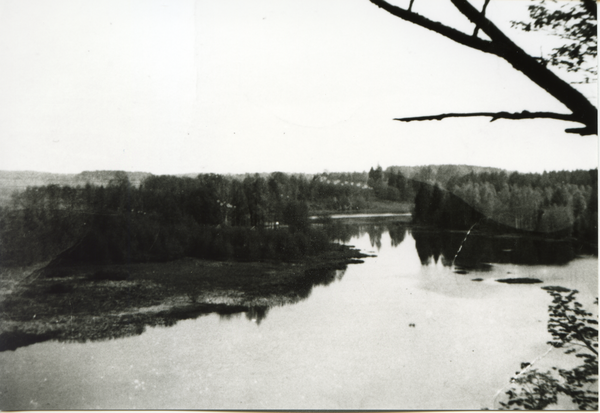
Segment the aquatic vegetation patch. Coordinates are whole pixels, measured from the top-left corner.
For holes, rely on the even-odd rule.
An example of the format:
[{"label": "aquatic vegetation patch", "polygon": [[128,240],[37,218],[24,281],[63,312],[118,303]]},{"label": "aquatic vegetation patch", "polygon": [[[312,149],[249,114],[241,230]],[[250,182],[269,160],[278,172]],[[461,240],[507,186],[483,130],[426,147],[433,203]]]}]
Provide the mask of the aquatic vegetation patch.
[{"label": "aquatic vegetation patch", "polygon": [[213,313],[226,317],[238,313],[245,313],[249,320],[260,324],[271,307],[292,304],[307,298],[315,285],[327,285],[341,278],[348,264],[367,256],[346,246],[336,245],[322,254],[294,262],[269,261],[259,262],[215,261],[189,258],[163,263],[152,263],[70,266],[68,272],[61,272],[59,268],[50,268],[47,275],[42,270],[37,277],[29,277],[0,302],[0,351],[11,350],[38,342],[52,340],[84,342],[90,340],[104,340],[141,334],[147,326],[170,326],[184,319],[191,319]]},{"label": "aquatic vegetation patch", "polygon": [[543,281],[535,278],[530,278],[524,277],[522,278],[514,278],[496,279],[495,281],[503,283],[514,284],[526,284],[543,283]]}]

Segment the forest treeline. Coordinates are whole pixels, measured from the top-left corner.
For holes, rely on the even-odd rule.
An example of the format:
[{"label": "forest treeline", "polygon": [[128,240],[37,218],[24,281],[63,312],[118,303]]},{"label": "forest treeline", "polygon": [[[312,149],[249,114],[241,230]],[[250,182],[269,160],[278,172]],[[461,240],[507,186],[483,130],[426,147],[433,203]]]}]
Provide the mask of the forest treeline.
[{"label": "forest treeline", "polygon": [[465,229],[477,223],[505,228],[565,236],[573,236],[597,245],[598,202],[597,181],[597,169],[589,171],[574,171],[546,172],[542,174],[494,173],[469,174],[459,177],[451,177],[443,187],[437,183],[429,181],[422,182],[415,196],[413,218],[415,222],[431,224],[440,227]]},{"label": "forest treeline", "polygon": [[286,174],[278,172],[267,175],[228,176],[209,174],[187,177],[149,175],[139,182],[132,183],[126,172],[114,172],[107,185],[63,185],[53,184],[29,187],[13,194],[9,204],[0,209],[0,255],[3,265],[24,265],[50,258],[60,253],[69,254],[69,260],[75,262],[133,262],[172,259],[183,256],[223,259],[257,260],[266,259],[292,259],[326,250],[330,240],[326,231],[310,225],[309,214],[319,211],[364,211],[381,200],[413,204],[413,222],[445,228],[466,229],[475,224],[575,237],[597,244],[597,170],[524,174],[493,170],[465,173],[465,166],[423,167],[412,169],[410,178],[394,167],[384,170],[379,166],[367,172],[345,173],[325,173],[311,176]]},{"label": "forest treeline", "polygon": [[146,177],[139,185],[132,185],[126,172],[117,172],[107,185],[61,185],[53,184],[28,187],[24,190],[13,194],[7,210],[29,210],[51,215],[62,212],[97,213],[115,213],[128,212],[136,214],[152,215],[159,220],[175,221],[184,216],[191,216],[197,223],[205,225],[256,226],[272,225],[276,222],[289,225],[300,225],[291,217],[298,212],[294,208],[337,211],[360,210],[368,207],[370,201],[375,200],[372,188],[366,185],[366,173],[338,173],[317,175],[312,178],[275,172],[266,177],[257,174],[240,179],[235,177],[213,174],[201,174],[194,178],[167,175]]},{"label": "forest treeline", "polygon": [[311,179],[276,172],[266,177],[255,175],[243,179],[213,174],[203,174],[196,177],[149,176],[136,186],[131,183],[126,173],[118,171],[108,185],[71,186],[54,184],[30,187],[13,195],[10,204],[2,209],[0,216],[0,256],[4,265],[19,265],[28,264],[66,253],[70,262],[134,262],[172,259],[184,256],[218,259],[258,260],[265,259],[295,259],[327,250],[329,242],[325,231],[309,226],[309,209],[323,209],[343,211],[365,209],[373,197],[373,190],[365,184],[364,174],[322,174]]},{"label": "forest treeline", "polygon": [[413,223],[432,225],[440,228],[465,230],[476,224],[491,230],[535,232],[560,237],[572,236],[596,246],[598,234],[598,170],[554,171],[541,173],[521,173],[482,168],[480,173],[473,172],[465,173],[465,166],[444,165],[433,168],[429,166],[407,170],[411,173],[410,179],[402,173],[400,167],[391,167],[384,171],[379,167],[368,172],[368,183],[378,197],[392,201],[401,201],[413,203]]}]

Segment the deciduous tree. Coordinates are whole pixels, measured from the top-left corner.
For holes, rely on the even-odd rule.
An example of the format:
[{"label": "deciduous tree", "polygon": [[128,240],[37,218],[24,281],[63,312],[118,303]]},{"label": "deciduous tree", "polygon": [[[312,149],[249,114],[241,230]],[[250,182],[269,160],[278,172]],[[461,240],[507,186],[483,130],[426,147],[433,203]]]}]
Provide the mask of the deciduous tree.
[{"label": "deciduous tree", "polygon": [[[524,111],[519,113],[499,112],[449,113],[430,116],[408,117],[395,119],[403,122],[430,120],[439,120],[450,117],[465,117],[482,116],[491,117],[493,121],[500,119],[529,119],[546,118],[581,123],[582,127],[565,129],[567,133],[586,135],[597,134],[597,108],[580,92],[548,68],[546,63],[565,65],[571,70],[577,70],[589,56],[596,57],[596,6],[594,0],[583,0],[571,9],[562,10],[559,14],[549,14],[543,4],[534,9],[531,15],[533,22],[518,26],[531,30],[535,28],[549,27],[562,35],[567,41],[563,47],[557,49],[548,61],[542,60],[528,54],[484,15],[490,0],[485,0],[482,10],[478,10],[467,0],[450,0],[457,10],[473,24],[473,34],[467,33],[430,19],[425,16],[412,11],[413,0],[407,9],[393,5],[384,0],[369,0],[375,5],[402,19],[435,32],[462,45],[487,53],[495,55],[507,61],[516,70],[522,73],[568,108],[571,113],[537,112]],[[479,36],[480,31],[486,35],[487,39]]]}]

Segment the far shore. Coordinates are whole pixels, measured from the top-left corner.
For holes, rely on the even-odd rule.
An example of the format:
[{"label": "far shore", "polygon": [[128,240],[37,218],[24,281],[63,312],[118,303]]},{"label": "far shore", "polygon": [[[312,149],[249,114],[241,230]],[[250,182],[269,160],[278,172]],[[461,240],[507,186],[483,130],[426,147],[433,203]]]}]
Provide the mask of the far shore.
[{"label": "far shore", "polygon": [[381,200],[376,201],[371,201],[369,207],[365,208],[340,210],[316,209],[309,210],[310,215],[314,217],[332,216],[339,215],[370,215],[393,214],[410,214],[415,204],[406,202],[397,202]]}]

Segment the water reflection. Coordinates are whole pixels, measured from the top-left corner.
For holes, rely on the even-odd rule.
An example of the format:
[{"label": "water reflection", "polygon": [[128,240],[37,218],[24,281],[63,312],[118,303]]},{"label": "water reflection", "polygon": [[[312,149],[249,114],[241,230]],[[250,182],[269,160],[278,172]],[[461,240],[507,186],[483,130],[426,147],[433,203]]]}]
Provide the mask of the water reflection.
[{"label": "water reflection", "polygon": [[345,223],[334,223],[329,229],[331,236],[339,242],[349,244],[355,239],[368,235],[371,247],[380,252],[382,245],[382,234],[389,233],[392,248],[398,247],[405,239],[409,231],[415,241],[416,250],[422,265],[431,265],[440,263],[448,268],[453,264],[458,271],[489,271],[492,263],[527,265],[565,265],[581,254],[591,254],[582,245],[573,240],[555,239],[524,235],[497,235],[472,231],[466,239],[466,231],[445,231],[428,228],[412,228],[405,223],[388,222],[356,225]]},{"label": "water reflection", "polygon": [[383,228],[379,226],[372,226],[368,232],[369,237],[371,246],[377,249],[377,251],[381,250],[381,238],[383,234]]},{"label": "water reflection", "polygon": [[391,246],[396,247],[400,245],[404,241],[407,231],[406,226],[400,225],[389,225],[387,229],[391,239]]},{"label": "water reflection", "polygon": [[391,247],[397,247],[404,241],[408,228],[407,223],[393,223],[395,222],[384,223],[362,224],[358,225],[345,222],[333,222],[327,229],[329,236],[337,242],[345,244],[350,244],[353,239],[359,238],[368,235],[371,246],[379,251],[382,247],[382,238],[383,234],[388,233],[391,239]]},{"label": "water reflection", "polygon": [[247,320],[254,322],[259,325],[266,317],[269,311],[270,307],[266,306],[256,306],[252,307],[249,307],[251,308],[247,311],[245,312]]},{"label": "water reflection", "polygon": [[558,240],[516,235],[504,236],[496,236],[480,233],[472,233],[465,239],[466,233],[420,229],[414,229],[411,234],[415,240],[417,251],[422,264],[427,265],[441,261],[444,266],[451,266],[453,262],[459,271],[467,271],[472,270],[485,271],[491,268],[490,263],[529,265],[564,265],[573,260],[581,249],[573,240]]}]

